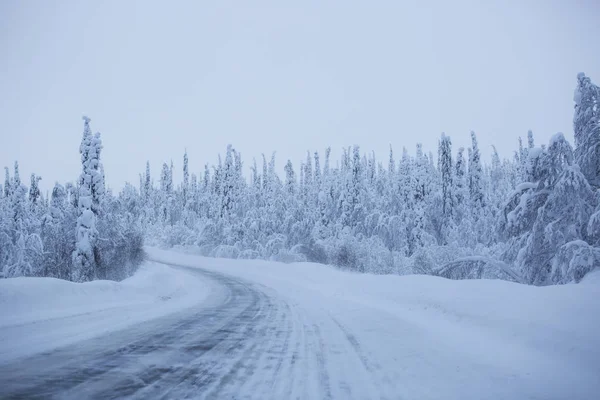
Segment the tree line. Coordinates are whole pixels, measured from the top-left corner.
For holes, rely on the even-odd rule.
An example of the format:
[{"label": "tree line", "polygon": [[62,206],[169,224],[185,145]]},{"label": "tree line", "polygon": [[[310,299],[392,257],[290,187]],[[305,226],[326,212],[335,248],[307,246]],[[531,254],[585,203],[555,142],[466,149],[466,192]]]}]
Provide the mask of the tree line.
[{"label": "tree line", "polygon": [[[498,277],[536,285],[578,281],[600,263],[600,89],[581,72],[578,76],[574,99],[574,147],[560,133],[538,145],[531,130],[510,157],[501,158],[494,147],[490,164],[482,161],[476,134],[472,131],[470,147],[453,149],[451,137],[441,134],[436,155],[417,144],[415,151],[397,154],[391,146],[385,162],[355,146],[344,148],[340,160],[332,161],[330,147],[322,153],[311,151],[297,167],[288,159],[281,177],[275,169],[275,154],[262,157],[261,168],[254,159],[247,180],[241,154],[230,144],[214,166],[206,164],[200,173],[191,172],[187,152],[183,156],[182,180],[175,185],[173,162],[163,164],[157,179],[153,176],[148,162],[137,187],[128,183],[117,197],[104,191],[102,167],[96,156],[100,154],[99,136],[92,136],[86,119],[82,147],[83,172],[76,185],[56,186],[49,202],[42,200],[33,175],[29,192],[17,181],[18,171],[7,181],[0,203],[2,240],[13,250],[0,253],[0,260],[8,271],[27,271],[15,261],[25,256],[31,266],[53,265],[53,276],[82,280],[105,276],[115,261],[106,262],[121,253],[125,264],[141,248],[142,230],[148,244],[170,247],[189,246],[205,256],[319,262],[354,271],[387,274],[423,273],[459,278],[476,277]],[[58,261],[30,261],[42,253]],[[44,228],[61,230],[59,235],[44,234]],[[60,236],[72,238],[59,244],[52,241]],[[119,233],[102,233],[119,225]],[[120,245],[108,243],[123,237]],[[17,214],[37,217],[17,218]]]}]

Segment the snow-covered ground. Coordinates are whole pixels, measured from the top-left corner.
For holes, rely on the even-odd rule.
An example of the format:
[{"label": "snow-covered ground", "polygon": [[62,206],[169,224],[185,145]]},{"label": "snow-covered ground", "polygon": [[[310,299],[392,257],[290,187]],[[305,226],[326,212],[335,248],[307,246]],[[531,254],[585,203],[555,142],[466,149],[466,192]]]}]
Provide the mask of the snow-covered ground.
[{"label": "snow-covered ground", "polygon": [[0,279],[0,364],[19,358],[49,351],[55,348],[119,330],[141,322],[151,320],[195,305],[203,301],[210,293],[210,288],[194,274],[151,262],[145,262],[134,276],[121,282],[107,281],[95,281],[81,284],[50,278],[22,278]]},{"label": "snow-covered ground", "polygon": [[[321,340],[318,350],[322,355],[329,379],[328,389],[333,398],[474,399],[516,399],[527,398],[550,399],[594,399],[600,392],[600,272],[593,272],[580,284],[544,287],[534,287],[497,280],[477,280],[455,281],[429,276],[379,276],[343,272],[327,266],[308,263],[284,264],[254,260],[218,260],[154,249],[147,249],[153,260],[205,268],[233,275],[272,289],[291,306],[296,317],[317,326]],[[312,393],[321,398],[326,391]]]},{"label": "snow-covered ground", "polygon": [[[189,270],[148,263],[133,277],[121,283],[101,282],[74,284],[47,279],[20,279],[0,281],[0,384],[8,385],[5,393],[39,393],[51,380],[63,398],[79,398],[83,395],[142,398],[162,396],[170,398],[208,398],[459,399],[595,399],[600,390],[600,272],[591,273],[581,284],[546,287],[534,287],[492,280],[454,281],[428,276],[380,276],[350,273],[321,265],[307,263],[285,264],[255,260],[223,260],[150,248],[146,251],[153,261],[193,268]],[[94,345],[117,348],[114,354],[101,354],[82,345],[48,357],[66,364],[55,367],[54,362],[36,371],[33,362],[10,363],[19,355],[30,354],[85,339],[96,334]],[[198,314],[187,313],[180,323],[155,325],[162,330],[153,335],[119,336],[114,332],[130,324],[190,307],[199,309]],[[101,335],[111,332],[114,339],[103,341]],[[8,387],[20,377],[28,382]],[[81,357],[70,365],[66,360],[77,356]],[[43,355],[30,360],[44,361]],[[79,375],[80,364],[87,367]]]}]

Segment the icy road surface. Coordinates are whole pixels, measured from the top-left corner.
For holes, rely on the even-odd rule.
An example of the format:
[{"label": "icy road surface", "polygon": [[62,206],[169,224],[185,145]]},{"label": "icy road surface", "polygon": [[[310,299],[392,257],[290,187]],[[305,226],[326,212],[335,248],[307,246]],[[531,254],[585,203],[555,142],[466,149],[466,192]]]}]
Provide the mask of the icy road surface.
[{"label": "icy road surface", "polygon": [[[24,350],[10,352],[7,345],[0,345],[0,398],[56,398],[278,399],[594,399],[600,391],[599,278],[578,285],[544,288],[536,288],[497,281],[451,281],[425,276],[391,277],[352,274],[309,263],[287,265],[260,261],[215,260],[149,248],[150,259],[170,265],[173,274],[185,273],[205,295],[171,313],[68,344],[31,354]],[[36,337],[36,321],[0,325],[0,340],[28,341],[29,335]]]}]

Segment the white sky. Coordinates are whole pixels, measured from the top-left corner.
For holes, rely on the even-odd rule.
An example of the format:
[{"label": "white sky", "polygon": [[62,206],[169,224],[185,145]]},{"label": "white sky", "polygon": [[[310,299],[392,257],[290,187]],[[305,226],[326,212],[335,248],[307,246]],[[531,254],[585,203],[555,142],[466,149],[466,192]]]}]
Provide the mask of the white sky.
[{"label": "white sky", "polygon": [[0,167],[19,160],[24,182],[32,171],[41,174],[44,191],[58,181],[75,180],[80,170],[78,148],[83,127],[82,114],[92,117],[92,130],[102,132],[104,144],[103,158],[108,184],[118,190],[126,180],[136,184],[149,159],[155,179],[163,162],[174,160],[179,181],[183,150],[187,147],[192,172],[201,173],[205,162],[214,163],[229,142],[241,152],[247,167],[263,152],[277,151],[280,168],[289,157],[297,170],[308,149],[321,151],[330,144],[335,160],[343,146],[358,144],[385,162],[390,142],[399,156],[403,145],[413,152],[418,140],[434,153],[442,130],[452,137],[455,149],[468,145],[470,130],[476,130],[485,158],[495,143],[502,157],[510,157],[519,136],[532,129],[539,144],[560,130],[572,139],[572,97],[577,72],[583,71],[600,83],[600,3],[589,1],[352,1],[107,1],[34,1],[4,0],[0,2]]}]

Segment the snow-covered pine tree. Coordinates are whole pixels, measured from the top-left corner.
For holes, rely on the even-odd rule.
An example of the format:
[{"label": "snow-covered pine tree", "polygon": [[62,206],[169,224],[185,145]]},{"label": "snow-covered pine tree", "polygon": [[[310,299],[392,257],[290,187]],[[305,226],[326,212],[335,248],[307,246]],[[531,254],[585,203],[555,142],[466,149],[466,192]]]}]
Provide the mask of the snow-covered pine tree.
[{"label": "snow-covered pine tree", "polygon": [[490,172],[490,181],[492,186],[490,190],[494,190],[499,187],[500,182],[502,179],[502,174],[503,174],[501,161],[496,147],[492,144],[492,160]]},{"label": "snow-covered pine tree", "polygon": [[[514,171],[515,171],[514,165],[506,161],[503,163],[495,146],[492,146],[492,161],[489,173],[489,177],[486,181],[488,182],[488,186],[485,192],[486,202],[489,208],[488,213],[491,219],[487,222],[492,226],[499,216],[506,200],[507,193],[509,193],[516,184]],[[494,226],[488,228],[497,233],[497,228]],[[511,178],[511,171],[513,171],[513,175]]]},{"label": "snow-covered pine tree", "polygon": [[67,280],[71,278],[72,264],[72,255],[75,249],[75,243],[72,237],[73,226],[76,225],[76,219],[75,210],[69,201],[67,190],[60,184],[56,183],[51,193],[49,206],[46,214],[43,219],[41,232],[44,250],[43,267],[43,276],[58,278]]},{"label": "snow-covered pine tree", "polygon": [[21,185],[20,175],[19,170],[19,165],[17,161],[15,161],[14,164],[14,174],[12,183],[15,188]]},{"label": "snow-covered pine tree", "polygon": [[532,131],[530,129],[528,132],[528,148],[531,149],[535,147],[535,145]]},{"label": "snow-covered pine tree", "polygon": [[183,173],[182,194],[182,198],[183,206],[185,207],[188,201],[189,189],[189,172],[188,159],[187,150],[185,150],[183,158]]},{"label": "snow-covered pine tree", "polygon": [[263,191],[266,191],[267,190],[268,182],[268,177],[267,179],[268,173],[268,167],[265,155],[263,152],[262,157],[263,161],[262,174],[262,185]]},{"label": "snow-covered pine tree", "polygon": [[519,185],[507,204],[501,228],[508,237],[508,245],[505,257],[509,262],[514,261],[520,269],[526,282],[530,284],[542,285],[554,282],[561,283],[573,280],[578,280],[590,269],[589,256],[595,253],[587,243],[588,237],[586,227],[597,201],[592,190],[577,165],[573,164],[573,150],[561,133],[553,136],[547,149],[533,148],[529,153],[529,171],[530,181]]},{"label": "snow-covered pine tree", "polygon": [[8,167],[5,167],[5,176],[4,191],[4,195],[7,199],[8,198],[11,196],[11,182],[10,178],[9,169]]},{"label": "snow-covered pine tree", "polygon": [[94,211],[94,196],[93,191],[94,183],[94,172],[97,172],[98,164],[98,158],[97,147],[91,132],[89,118],[83,116],[84,124],[84,130],[80,150],[82,166],[82,172],[79,179],[78,214],[76,232],[76,248],[72,255],[73,261],[73,268],[71,274],[71,279],[76,282],[83,282],[95,279],[96,275],[96,242],[97,238],[96,221],[96,215]]},{"label": "snow-covered pine tree", "polygon": [[31,177],[29,192],[29,202],[34,206],[38,205],[38,203],[41,199],[40,200],[41,194],[39,188],[39,182],[42,178],[33,174],[32,172]]},{"label": "snow-covered pine tree", "polygon": [[468,172],[469,191],[470,195],[471,204],[473,207],[482,208],[484,205],[483,182],[483,172],[480,157],[480,153],[475,132],[471,131],[471,137],[472,145],[470,149],[471,150],[469,159]]},{"label": "snow-covered pine tree", "polygon": [[325,153],[325,161],[324,165],[323,174],[326,178],[329,174],[330,170],[330,161],[331,147],[327,147]]},{"label": "snow-covered pine tree", "polygon": [[9,229],[11,236],[11,251],[9,257],[8,263],[5,267],[3,273],[5,277],[28,276],[33,275],[34,267],[27,256],[27,244],[29,236],[29,229],[32,225],[31,216],[29,209],[26,205],[26,197],[27,189],[21,183],[18,162],[15,161],[13,178],[10,184],[11,188],[10,203],[10,209],[12,213]]},{"label": "snow-covered pine tree", "polygon": [[142,173],[140,173],[139,176],[139,194],[141,199],[143,199],[145,198],[144,189],[144,177]]},{"label": "snow-covered pine tree", "polygon": [[163,163],[160,179],[160,199],[159,203],[161,220],[165,223],[167,221],[170,213],[169,204],[169,200],[171,196],[171,192],[170,173],[169,167],[167,163]]},{"label": "snow-covered pine tree", "polygon": [[92,210],[96,216],[101,215],[103,202],[105,194],[105,181],[103,165],[100,160],[101,151],[103,147],[102,145],[101,136],[98,131],[91,139],[91,143],[88,152],[88,173],[91,179],[90,191],[92,200]]},{"label": "snow-covered pine tree", "polygon": [[150,169],[150,164],[148,160],[146,163],[146,169],[144,177],[144,203],[147,204],[150,202],[150,197],[152,193],[152,187]]},{"label": "snow-covered pine tree", "polygon": [[288,193],[293,196],[295,193],[296,178],[294,173],[293,166],[290,160],[288,160],[284,168],[286,176],[285,185],[287,193]]},{"label": "snow-covered pine tree", "polygon": [[600,188],[600,88],[591,82],[590,78],[583,73],[577,74],[577,85],[574,96],[575,105],[574,122],[575,154],[575,159],[585,177],[594,188]]},{"label": "snow-covered pine tree", "polygon": [[314,171],[314,181],[317,193],[318,193],[319,190],[322,182],[321,174],[322,176],[320,165],[320,161],[319,154],[316,150],[314,153],[315,170]]},{"label": "snow-covered pine tree", "polygon": [[210,186],[210,171],[208,163],[205,165],[203,177],[203,187],[204,191],[208,191],[208,190]]},{"label": "snow-covered pine tree", "polygon": [[[307,155],[305,165],[305,172],[304,176],[305,184],[307,188],[310,188],[313,182],[312,165],[312,160],[311,156],[310,151],[307,151]],[[309,190],[311,189],[306,189]]]},{"label": "snow-covered pine tree", "polygon": [[439,152],[440,168],[442,191],[442,214],[446,217],[451,218],[453,215],[454,201],[453,186],[453,167],[452,162],[451,141],[450,137],[442,133]]},{"label": "snow-covered pine tree", "polygon": [[234,151],[231,145],[228,145],[223,170],[223,177],[221,197],[222,204],[221,211],[221,217],[224,218],[230,216],[235,204],[235,189],[236,183],[233,154]]}]

